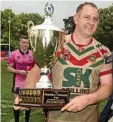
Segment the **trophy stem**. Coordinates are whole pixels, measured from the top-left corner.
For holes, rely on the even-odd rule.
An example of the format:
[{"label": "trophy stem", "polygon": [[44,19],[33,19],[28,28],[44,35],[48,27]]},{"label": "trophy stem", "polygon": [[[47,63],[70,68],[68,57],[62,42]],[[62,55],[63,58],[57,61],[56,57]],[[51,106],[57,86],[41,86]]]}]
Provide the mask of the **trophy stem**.
[{"label": "trophy stem", "polygon": [[48,76],[50,72],[50,71],[46,66],[43,68],[41,68],[41,75],[40,79],[36,84],[36,88],[52,88],[52,85],[50,80]]}]

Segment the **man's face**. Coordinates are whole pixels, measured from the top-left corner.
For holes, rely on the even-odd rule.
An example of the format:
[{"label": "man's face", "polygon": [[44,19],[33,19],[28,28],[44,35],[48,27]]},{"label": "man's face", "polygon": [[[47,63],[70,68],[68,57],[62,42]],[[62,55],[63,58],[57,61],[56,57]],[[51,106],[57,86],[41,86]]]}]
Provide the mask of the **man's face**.
[{"label": "man's face", "polygon": [[99,22],[99,14],[97,9],[93,7],[89,6],[91,5],[87,5],[85,6],[84,6],[82,10],[77,14],[75,20],[76,26],[78,30],[83,36],[88,37],[93,35],[93,32],[94,34],[96,30]]},{"label": "man's face", "polygon": [[27,50],[29,46],[29,42],[28,39],[21,39],[20,44],[20,49],[25,50]]}]

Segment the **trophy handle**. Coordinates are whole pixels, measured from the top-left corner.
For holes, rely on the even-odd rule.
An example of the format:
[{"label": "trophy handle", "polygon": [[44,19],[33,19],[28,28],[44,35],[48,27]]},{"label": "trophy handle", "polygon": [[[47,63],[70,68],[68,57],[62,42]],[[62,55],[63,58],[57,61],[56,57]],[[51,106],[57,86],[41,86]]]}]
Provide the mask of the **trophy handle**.
[{"label": "trophy handle", "polygon": [[[58,46],[59,46],[57,42],[57,38],[55,36],[55,40],[56,44],[55,49],[53,54],[53,58],[51,62],[49,63],[51,64],[49,68],[52,69],[52,68],[56,62],[58,58],[57,56],[56,58],[56,52],[58,48]],[[54,59],[54,60],[53,61],[53,59]]]},{"label": "trophy handle", "polygon": [[34,23],[32,21],[28,21],[27,24],[28,30],[27,30],[30,43],[31,46],[33,50],[33,52],[36,51],[36,38],[38,37],[35,37],[35,45],[33,45],[32,41],[31,41],[33,36],[33,32],[32,28],[34,27]]}]

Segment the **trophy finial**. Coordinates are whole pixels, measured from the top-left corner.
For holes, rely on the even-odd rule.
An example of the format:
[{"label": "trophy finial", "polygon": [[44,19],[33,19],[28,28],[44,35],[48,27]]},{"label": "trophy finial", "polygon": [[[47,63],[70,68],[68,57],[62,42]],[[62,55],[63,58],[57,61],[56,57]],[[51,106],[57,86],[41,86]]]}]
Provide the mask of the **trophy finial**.
[{"label": "trophy finial", "polygon": [[46,16],[48,16],[52,17],[54,10],[54,6],[50,3],[46,3],[44,11]]}]

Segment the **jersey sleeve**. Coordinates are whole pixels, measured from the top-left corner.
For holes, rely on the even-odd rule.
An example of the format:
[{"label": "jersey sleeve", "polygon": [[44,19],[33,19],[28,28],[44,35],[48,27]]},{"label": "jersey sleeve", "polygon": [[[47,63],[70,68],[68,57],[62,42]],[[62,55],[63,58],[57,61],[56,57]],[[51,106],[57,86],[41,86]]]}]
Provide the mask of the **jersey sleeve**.
[{"label": "jersey sleeve", "polygon": [[7,65],[14,66],[14,52],[12,52],[8,58],[7,61]]},{"label": "jersey sleeve", "polygon": [[107,52],[104,57],[104,62],[100,70],[99,76],[105,76],[103,75],[111,74],[113,70],[112,67],[112,54],[108,49]]}]

